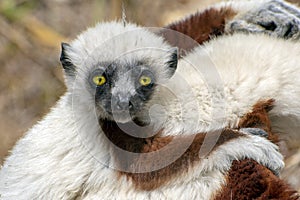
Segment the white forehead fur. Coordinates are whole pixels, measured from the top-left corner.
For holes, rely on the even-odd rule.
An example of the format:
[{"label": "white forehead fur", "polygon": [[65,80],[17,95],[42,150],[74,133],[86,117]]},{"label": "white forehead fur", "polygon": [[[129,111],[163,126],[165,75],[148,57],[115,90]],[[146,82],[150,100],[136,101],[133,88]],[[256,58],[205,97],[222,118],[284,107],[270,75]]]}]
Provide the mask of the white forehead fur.
[{"label": "white forehead fur", "polygon": [[82,71],[88,72],[90,68],[102,62],[111,62],[118,58],[122,61],[127,63],[138,59],[139,60],[143,59],[147,60],[153,70],[157,72],[160,76],[164,76],[167,73],[165,65],[170,58],[170,50],[173,48],[167,44],[162,37],[159,36],[144,28],[142,28],[134,24],[128,23],[124,26],[122,22],[107,22],[98,24],[94,27],[88,29],[77,37],[78,38],[71,42],[71,47],[66,49],[66,53],[71,62],[76,66],[76,72]]}]

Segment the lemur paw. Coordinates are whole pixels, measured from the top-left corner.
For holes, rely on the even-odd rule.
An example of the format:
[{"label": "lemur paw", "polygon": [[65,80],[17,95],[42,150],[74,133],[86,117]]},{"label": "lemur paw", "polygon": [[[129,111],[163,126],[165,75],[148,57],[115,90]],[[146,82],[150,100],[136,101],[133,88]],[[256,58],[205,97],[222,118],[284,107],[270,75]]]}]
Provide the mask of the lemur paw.
[{"label": "lemur paw", "polygon": [[262,6],[235,18],[226,25],[225,30],[230,33],[235,32],[261,33],[269,34],[270,35],[288,39],[289,38],[298,39],[300,36],[300,9],[292,5],[281,0],[273,0],[263,4]]},{"label": "lemur paw", "polygon": [[242,128],[238,131],[240,131],[246,134],[253,135],[261,136],[266,138],[268,137],[268,133],[262,129],[256,128]]}]

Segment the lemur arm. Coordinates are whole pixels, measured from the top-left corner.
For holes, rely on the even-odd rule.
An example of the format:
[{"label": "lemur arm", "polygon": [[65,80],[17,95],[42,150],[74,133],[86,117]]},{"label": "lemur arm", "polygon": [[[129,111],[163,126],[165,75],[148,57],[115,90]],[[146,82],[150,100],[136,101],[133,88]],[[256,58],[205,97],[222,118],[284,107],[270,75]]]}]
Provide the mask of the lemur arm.
[{"label": "lemur arm", "polygon": [[[132,180],[134,187],[138,190],[152,191],[170,183],[174,184],[177,178],[181,176],[181,180],[185,180],[190,172],[199,170],[199,177],[193,177],[193,181],[206,173],[220,171],[224,174],[224,178],[225,182],[212,198],[213,200],[240,199],[254,199],[259,198],[263,200],[271,199],[282,199],[295,200],[299,198],[298,194],[277,176],[281,168],[282,158],[279,154],[274,153],[276,146],[262,137],[267,137],[272,140],[277,141],[271,133],[270,122],[268,117],[268,113],[273,107],[274,100],[271,100],[258,102],[253,108],[252,112],[247,114],[240,122],[240,130],[227,129],[223,129],[212,151],[203,158],[199,155],[200,149],[202,148],[205,137],[214,137],[215,132],[207,133],[206,134],[200,133],[193,136],[184,136],[176,137],[172,136],[166,137],[155,137],[150,139],[146,139],[140,153],[145,153],[154,152],[166,148],[159,156],[154,156],[150,155],[136,160],[132,160],[130,166],[131,170],[134,168],[143,169],[150,172],[136,173],[120,172],[121,175],[125,175]],[[193,137],[192,143],[189,147],[177,160],[165,167],[157,170],[150,169],[159,162],[164,162],[167,158],[176,155],[181,148],[189,141],[189,137]],[[172,139],[177,141],[171,144]]]},{"label": "lemur arm", "polygon": [[[105,133],[114,132],[117,138],[111,137],[110,139],[113,144],[127,151],[138,153],[142,153],[140,157],[128,158],[124,159],[122,155],[116,150],[113,157],[116,158],[116,162],[126,170],[120,172],[121,176],[125,175],[131,179],[136,189],[151,191],[173,182],[176,177],[181,176],[185,180],[184,176],[190,173],[188,169],[195,169],[199,175],[193,175],[193,178],[200,178],[208,171],[219,171],[224,172],[230,168],[233,160],[249,158],[255,160],[260,164],[267,167],[277,175],[283,166],[283,157],[278,151],[278,147],[265,138],[270,135],[269,122],[267,112],[272,108],[273,100],[264,102],[260,102],[254,107],[253,112],[246,115],[241,121],[240,126],[241,130],[225,129],[220,132],[201,133],[193,135],[177,136],[162,136],[158,135],[151,138],[135,138],[124,133],[115,125],[111,124],[101,127]],[[218,138],[212,150],[203,157],[200,154],[202,148],[206,137],[211,138],[205,141],[214,141],[214,136]],[[179,155],[178,159],[159,169],[153,170],[159,163],[163,163],[170,158],[175,157]],[[125,145],[117,141],[130,141],[129,145]],[[133,173],[138,169],[147,172],[137,173]],[[151,152],[159,152],[156,154],[151,154]],[[185,148],[185,151],[179,152]]]},{"label": "lemur arm", "polygon": [[[259,129],[246,129],[242,132],[230,129],[224,129],[219,136],[217,132],[201,133],[195,135],[170,137],[159,137],[148,139],[141,152],[145,154],[158,151],[157,154],[142,155],[138,160],[131,160],[128,171],[135,171],[135,169],[142,169],[149,172],[137,173],[119,172],[123,175],[125,175],[130,178],[137,190],[146,190],[151,191],[175,181],[177,177],[182,176],[182,179],[189,174],[191,169],[199,172],[198,176],[193,177],[193,179],[201,179],[204,173],[211,171],[219,171],[223,172],[229,169],[233,161],[237,159],[241,160],[245,158],[256,160],[261,164],[271,169],[277,175],[283,166],[283,158],[277,150],[278,150],[276,146],[261,136],[256,135],[257,133],[266,132]],[[210,138],[219,137],[214,147],[205,157],[201,157],[201,148],[205,148],[204,141],[206,137]],[[157,170],[151,170],[156,167],[156,165],[178,155],[179,155],[178,159],[168,165]],[[180,156],[181,150],[190,144],[188,147]],[[125,165],[129,163],[127,159],[124,163],[119,163]]]},{"label": "lemur arm", "polygon": [[[216,37],[225,33],[239,32],[260,33],[264,33],[280,37],[289,38],[299,38],[300,18],[300,9],[282,0],[271,0],[263,1],[257,0],[255,1],[236,1],[218,4],[207,9],[188,16],[182,20],[169,24],[165,28],[177,31],[190,37],[200,44],[208,40],[212,37]],[[172,45],[177,46],[186,50],[193,49],[190,46],[186,47],[185,41],[178,40],[178,38],[172,38],[171,33],[167,32],[166,38]]]}]

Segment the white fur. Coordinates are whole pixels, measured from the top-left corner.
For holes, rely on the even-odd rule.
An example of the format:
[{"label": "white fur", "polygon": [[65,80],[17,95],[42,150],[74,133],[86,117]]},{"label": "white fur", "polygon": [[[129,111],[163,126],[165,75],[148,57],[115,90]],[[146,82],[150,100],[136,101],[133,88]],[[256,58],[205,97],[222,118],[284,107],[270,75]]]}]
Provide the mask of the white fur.
[{"label": "white fur", "polygon": [[[137,58],[141,59],[146,58],[151,58],[149,61],[155,69],[154,71],[160,71],[159,77],[163,80],[166,72],[162,70],[168,61],[170,52],[173,48],[165,42],[163,38],[156,35],[157,34],[152,33],[159,30],[151,27],[149,31],[134,24],[128,23],[125,28],[122,23],[116,22],[107,22],[98,24],[94,27],[89,29],[80,35],[71,44],[71,48],[67,51],[67,55],[74,65],[82,71],[89,72],[90,68],[103,61],[108,62],[108,63],[116,60],[120,58],[121,62],[133,60]],[[82,75],[87,75],[83,73]]]},{"label": "white fur", "polygon": [[[200,130],[205,131],[216,129],[225,126],[235,126],[243,115],[251,111],[252,107],[258,100],[275,99],[275,107],[270,114],[274,132],[288,132],[294,140],[300,138],[299,127],[296,123],[300,121],[300,65],[300,43],[293,41],[288,41],[281,39],[274,38],[264,35],[250,35],[236,34],[212,40],[203,46],[196,49],[179,62],[175,76],[170,83],[166,84],[162,90],[171,89],[176,99],[160,94],[166,94],[167,92],[158,93],[154,100],[155,103],[162,101],[167,115],[165,123],[161,123],[163,127],[169,127],[165,131],[166,134],[173,133],[176,129],[178,134],[189,132],[194,133]],[[184,123],[175,123],[178,118],[186,119],[198,117],[198,123],[192,123],[188,128],[185,122],[190,120],[181,121]],[[180,87],[180,81],[184,87]],[[291,122],[285,125],[289,119]]]},{"label": "white fur", "polygon": [[[77,64],[79,76],[76,80],[69,77],[67,81],[68,91],[46,117],[36,125],[19,141],[6,161],[0,172],[0,200],[32,199],[105,199],[210,199],[225,181],[224,174],[230,167],[232,160],[237,159],[252,158],[276,171],[283,167],[282,158],[276,146],[265,139],[258,136],[248,136],[228,142],[218,148],[208,157],[204,159],[185,175],[162,187],[150,192],[136,191],[129,180],[124,178],[118,179],[116,171],[108,166],[111,164],[111,154],[107,140],[98,125],[96,114],[93,107],[93,97],[89,95],[84,84],[78,85],[82,80],[89,67],[87,63],[95,63],[96,58],[105,59],[100,55],[115,54],[104,49],[90,56],[99,44],[113,36],[136,26],[128,24],[125,29],[121,24],[112,23],[100,25],[93,29],[89,30],[72,43],[72,48],[68,53],[72,61]],[[225,96],[218,96],[221,88],[217,87],[209,96],[204,82],[192,71],[186,71],[184,60],[179,63],[178,75],[187,78],[187,82],[196,95],[196,103],[191,99],[195,96],[182,90],[181,79],[176,79],[178,87],[172,82],[167,86],[173,89],[180,98],[185,98],[187,103],[183,105],[183,111],[189,111],[183,123],[177,109],[172,107],[173,101],[166,109],[170,114],[165,134],[179,133],[188,134],[205,130],[208,126],[212,129],[226,126],[226,122],[235,122],[240,116],[249,111],[254,103],[262,97],[282,97],[277,100],[278,107],[273,111],[281,114],[288,112],[290,108],[297,108],[298,103],[294,101],[287,106],[281,103],[286,103],[287,94],[283,91],[279,95],[277,85],[284,82],[289,89],[292,83],[278,75],[285,68],[287,77],[296,82],[297,68],[291,73],[290,65],[298,63],[294,53],[285,55],[283,48],[292,49],[297,52],[296,44],[270,39],[264,36],[248,36],[238,35],[213,41],[205,47],[205,51],[199,50],[200,52],[189,55],[186,60],[209,63],[206,52],[215,63],[224,82],[225,88]],[[132,44],[136,39],[139,48],[144,46],[170,48],[163,41],[145,30],[139,30],[138,35],[130,34],[133,38],[128,39],[124,45],[116,44],[120,49],[113,57],[133,48]],[[217,102],[224,97],[227,104],[225,115],[220,117],[215,126],[210,124],[215,120],[210,117],[212,109],[211,101],[208,97],[215,98]],[[269,71],[266,82],[259,78],[263,73],[257,72],[253,79],[249,74],[250,66]],[[272,93],[264,95],[263,88],[253,86],[258,80],[272,89]],[[261,41],[258,45],[261,49],[253,56],[249,55],[249,49],[257,49],[256,41]],[[201,111],[199,116],[191,114],[198,111],[190,107],[194,103],[199,106]],[[269,55],[273,51],[277,59],[264,61]],[[147,51],[155,58],[162,58],[156,52]],[[101,41],[97,41],[100,33],[103,37]],[[257,89],[257,94],[252,93],[252,89]],[[197,121],[201,123],[196,126],[192,125]],[[192,74],[196,75],[197,80],[192,78]],[[279,50],[277,45],[283,45]],[[158,93],[162,96],[167,93]],[[271,65],[276,66],[270,70]],[[238,64],[243,64],[242,69]],[[139,52],[136,56],[142,56]],[[283,81],[277,83],[277,79]],[[188,123],[187,119],[193,121]]]}]

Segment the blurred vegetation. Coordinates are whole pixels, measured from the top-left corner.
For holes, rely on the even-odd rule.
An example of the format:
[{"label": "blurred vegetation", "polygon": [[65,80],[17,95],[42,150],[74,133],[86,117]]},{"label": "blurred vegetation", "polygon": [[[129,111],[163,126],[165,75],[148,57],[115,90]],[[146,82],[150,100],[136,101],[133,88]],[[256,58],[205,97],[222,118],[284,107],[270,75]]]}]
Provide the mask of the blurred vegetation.
[{"label": "blurred vegetation", "polygon": [[[62,72],[59,61],[60,47],[60,43],[73,38],[88,27],[93,25],[97,22],[119,19],[121,18],[122,3],[121,0],[21,0],[0,0],[0,119],[0,165],[18,138],[47,113],[57,100],[65,91]],[[187,14],[203,8],[221,0],[124,0],[126,10],[127,20],[146,26],[162,26]],[[289,168],[293,172],[288,172],[287,177],[294,173],[293,168]]]}]

